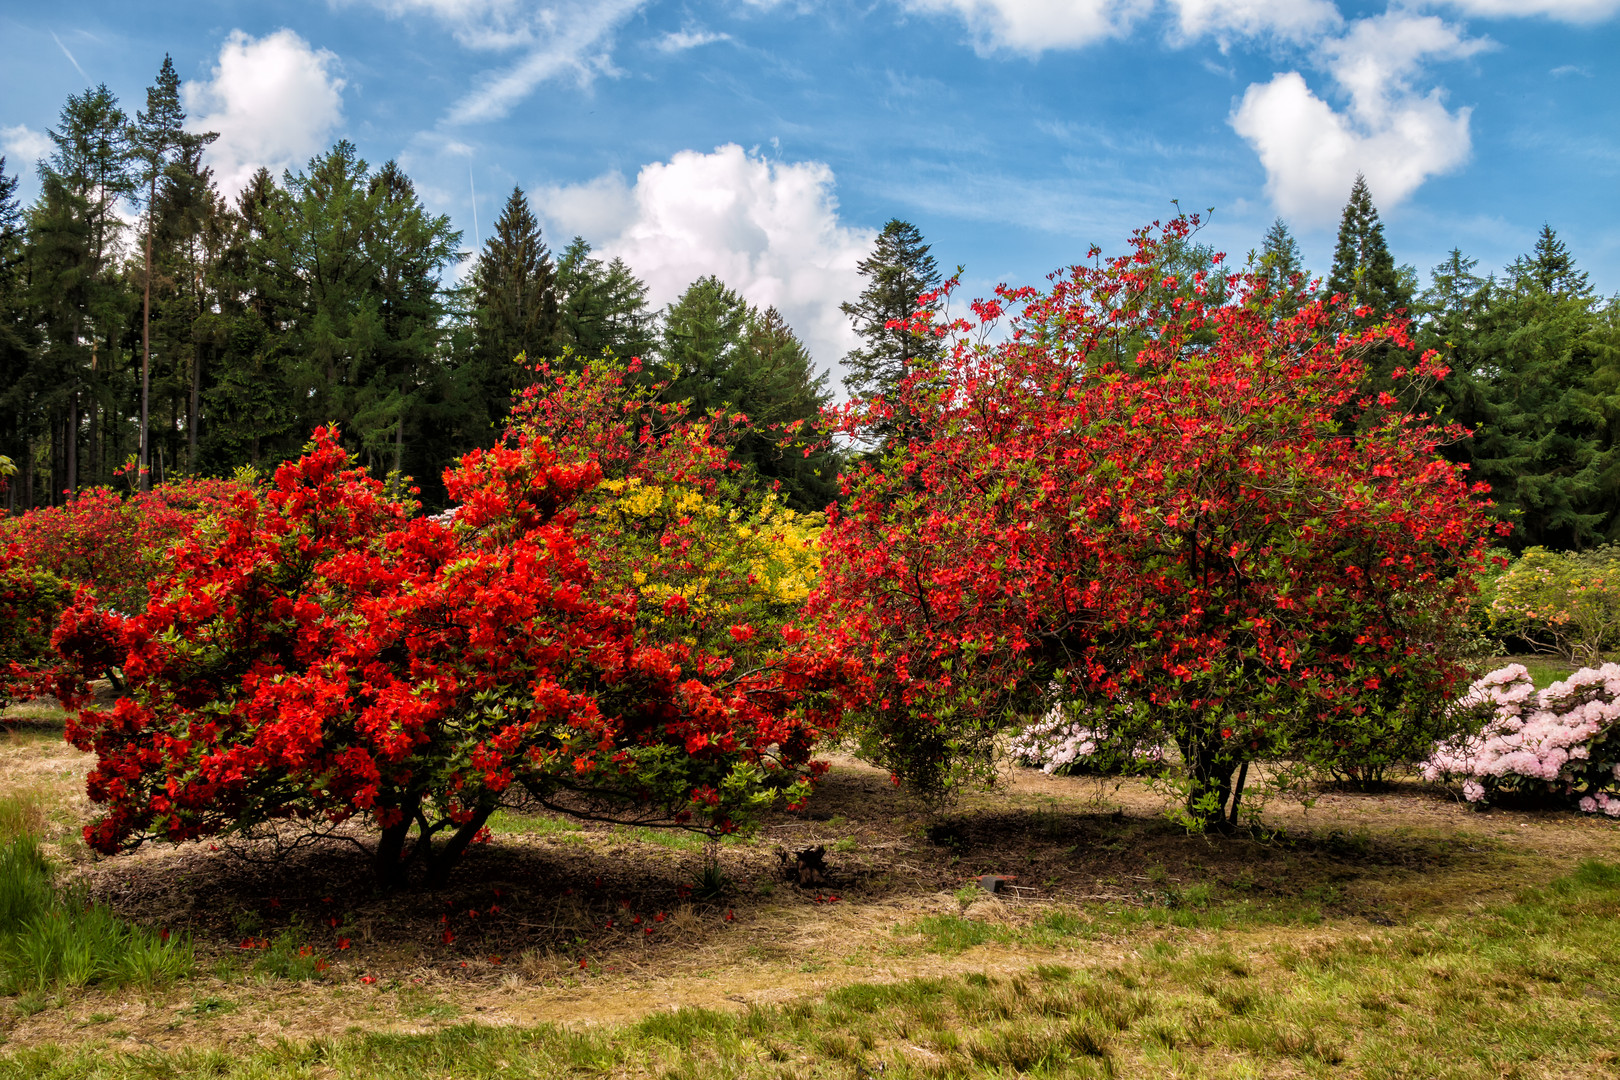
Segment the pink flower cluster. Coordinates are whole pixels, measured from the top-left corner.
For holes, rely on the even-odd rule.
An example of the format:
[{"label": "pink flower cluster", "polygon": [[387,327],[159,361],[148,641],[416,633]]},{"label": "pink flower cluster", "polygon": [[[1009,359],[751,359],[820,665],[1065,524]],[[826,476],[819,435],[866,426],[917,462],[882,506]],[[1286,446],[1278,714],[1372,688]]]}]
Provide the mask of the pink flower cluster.
[{"label": "pink flower cluster", "polygon": [[1585,668],[1537,693],[1526,668],[1516,664],[1494,671],[1474,683],[1456,707],[1488,714],[1478,735],[1439,745],[1423,767],[1424,778],[1431,781],[1464,779],[1463,793],[1468,802],[1486,802],[1495,792],[1542,793],[1577,798],[1581,810],[1620,818],[1620,664],[1609,663],[1595,669]]}]

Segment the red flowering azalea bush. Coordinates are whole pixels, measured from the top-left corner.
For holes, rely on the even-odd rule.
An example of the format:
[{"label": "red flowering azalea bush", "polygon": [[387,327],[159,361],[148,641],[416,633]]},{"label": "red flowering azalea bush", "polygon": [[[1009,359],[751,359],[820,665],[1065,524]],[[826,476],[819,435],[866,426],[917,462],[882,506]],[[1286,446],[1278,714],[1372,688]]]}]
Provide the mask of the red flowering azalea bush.
[{"label": "red flowering azalea bush", "polygon": [[[91,846],[109,853],[155,838],[178,841],[292,820],[316,834],[350,822],[373,826],[378,877],[396,883],[415,864],[438,881],[477,837],[494,809],[517,798],[606,820],[666,820],[727,831],[776,799],[802,800],[817,769],[809,754],[817,731],[836,722],[841,664],[799,635],[764,635],[742,626],[719,642],[643,618],[638,596],[598,569],[616,556],[583,525],[604,478],[599,440],[580,440],[557,415],[546,431],[515,429],[501,446],[468,454],[445,478],[458,511],[439,519],[422,518],[348,461],[333,432],[322,430],[301,460],[281,466],[269,491],[244,493],[215,522],[219,535],[185,541],[146,608],[118,626],[130,696],[108,711],[86,710],[69,727],[74,744],[99,755],[88,789],[107,814],[85,830]],[[625,437],[654,455],[690,462],[694,477],[716,465],[704,431],[672,427],[658,435],[632,425]],[[554,404],[575,421],[590,394],[569,396],[566,378]]]},{"label": "red flowering azalea bush", "polygon": [[54,687],[57,672],[51,638],[61,614],[72,598],[72,588],[54,575],[29,567],[16,545],[0,546],[0,708],[47,693]]},{"label": "red flowering azalea bush", "polygon": [[105,486],[76,492],[63,506],[36,508],[20,516],[0,521],[0,543],[14,544],[23,563],[88,589],[103,604],[128,613],[145,607],[147,583],[165,571],[170,549],[211,515],[227,505],[244,486],[235,480],[192,479],[160,485],[151,490],[123,495]]},{"label": "red flowering azalea bush", "polygon": [[[1221,822],[1235,772],[1254,759],[1364,768],[1391,757],[1421,758],[1452,721],[1444,706],[1465,675],[1455,656],[1490,527],[1484,490],[1436,453],[1437,444],[1461,434],[1398,412],[1394,394],[1365,397],[1365,354],[1376,345],[1411,346],[1399,323],[1343,334],[1334,302],[1318,298],[1280,320],[1249,277],[1172,279],[1165,255],[1183,245],[1197,223],[1181,219],[1137,233],[1127,256],[1070,270],[1045,290],[1004,288],[949,329],[918,320],[917,332],[949,333],[955,342],[942,363],[911,374],[891,398],[852,402],[840,417],[850,437],[901,428],[880,459],[845,476],[845,499],[824,536],[824,574],[811,602],[821,634],[867,663],[870,699],[854,725],[869,757],[925,789],[941,791],[992,768],[1001,731],[1064,700],[1087,718],[1088,738],[1179,751],[1186,818],[1198,826]],[[1428,355],[1395,377],[1422,380],[1444,375]]]}]

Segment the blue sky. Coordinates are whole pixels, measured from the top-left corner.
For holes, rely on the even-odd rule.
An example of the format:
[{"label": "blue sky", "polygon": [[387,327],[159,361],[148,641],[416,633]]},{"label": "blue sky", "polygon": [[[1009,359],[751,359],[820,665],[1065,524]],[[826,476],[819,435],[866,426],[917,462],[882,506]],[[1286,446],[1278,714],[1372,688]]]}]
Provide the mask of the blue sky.
[{"label": "blue sky", "polygon": [[1620,0],[1472,0],[1368,6],[1329,0],[939,0],[659,2],[652,0],[376,0],[42,4],[0,0],[0,138],[11,172],[35,159],[66,95],[103,80],[134,110],[167,51],[186,81],[192,118],[222,132],[212,164],[227,186],[261,163],[280,171],[346,136],[374,163],[399,157],[433,208],[451,216],[470,242],[489,225],[514,183],[531,194],[556,248],[577,231],[603,252],[623,255],[665,302],[696,276],[713,271],[757,302],[780,305],[825,366],[849,343],[836,303],[860,288],[853,264],[890,216],[914,221],[947,267],[964,263],[967,292],[984,293],[998,281],[1028,282],[1083,256],[1091,242],[1114,250],[1133,227],[1183,208],[1216,211],[1206,237],[1235,256],[1247,252],[1279,213],[1295,228],[1312,269],[1326,271],[1336,216],[1355,171],[1366,172],[1397,258],[1427,272],[1453,245],[1495,270],[1529,247],[1544,220],[1559,230],[1602,292],[1620,292]]}]

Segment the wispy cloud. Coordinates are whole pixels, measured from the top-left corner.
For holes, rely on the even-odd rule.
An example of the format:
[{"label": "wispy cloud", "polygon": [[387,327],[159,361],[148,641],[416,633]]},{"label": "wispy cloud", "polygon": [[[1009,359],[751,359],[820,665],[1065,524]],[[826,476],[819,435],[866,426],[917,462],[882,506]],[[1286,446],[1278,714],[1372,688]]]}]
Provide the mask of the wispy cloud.
[{"label": "wispy cloud", "polygon": [[454,124],[500,120],[544,82],[567,77],[584,86],[598,76],[615,72],[610,58],[614,34],[648,0],[559,0],[537,4],[529,0],[368,0],[374,5],[397,17],[427,15],[445,24],[462,46],[481,52],[520,54],[515,62],[483,74],[475,85],[452,106],[446,118]]},{"label": "wispy cloud", "polygon": [[654,44],[659,51],[669,54],[677,53],[719,42],[732,40],[730,34],[696,30],[683,29],[679,31],[667,33]]}]

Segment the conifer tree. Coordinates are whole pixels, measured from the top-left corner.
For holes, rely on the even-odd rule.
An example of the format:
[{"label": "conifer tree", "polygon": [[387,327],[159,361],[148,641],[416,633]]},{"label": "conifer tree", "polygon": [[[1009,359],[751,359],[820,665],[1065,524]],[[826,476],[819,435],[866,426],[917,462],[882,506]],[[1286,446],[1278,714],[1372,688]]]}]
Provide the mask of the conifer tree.
[{"label": "conifer tree", "polygon": [[917,364],[936,358],[943,348],[939,339],[887,327],[891,322],[910,318],[917,313],[919,296],[939,288],[941,274],[919,230],[909,222],[893,218],[882,228],[871,254],[856,265],[867,283],[857,300],[839,305],[864,343],[844,356],[845,386],[852,395],[865,398],[891,393]]},{"label": "conifer tree", "polygon": [[1285,317],[1297,310],[1307,284],[1308,275],[1298,243],[1282,218],[1276,218],[1264,236],[1261,249],[1254,261],[1256,272],[1263,282],[1271,307],[1279,317]]},{"label": "conifer tree", "polygon": [[217,133],[188,134],[183,127],[186,116],[180,101],[180,81],[170,56],[166,54],[154,84],[147,89],[147,109],[136,113],[136,121],[130,133],[131,155],[141,163],[138,181],[146,190],[142,317],[142,343],[138,458],[143,488],[149,484],[150,435],[151,325],[153,253],[159,182],[170,167],[189,150],[194,154],[217,138]]},{"label": "conifer tree", "polygon": [[116,413],[115,387],[118,347],[126,316],[127,292],[115,271],[123,222],[117,212],[118,202],[134,193],[126,117],[112,92],[104,84],[68,98],[56,127],[47,131],[54,149],[40,168],[41,194],[32,215],[28,272],[32,306],[44,332],[34,368],[39,407],[47,413],[52,434],[50,495],[80,486],[80,445],[88,418],[92,463],[98,455],[98,435],[105,440],[109,416]]},{"label": "conifer tree", "polygon": [[503,415],[511,391],[519,384],[521,374],[512,362],[521,355],[534,362],[552,355],[556,342],[558,322],[557,274],[539,224],[521,188],[514,187],[472,273],[473,322],[482,386],[493,416]]},{"label": "conifer tree", "polygon": [[664,313],[660,345],[661,373],[671,382],[665,393],[667,401],[689,401],[694,417],[720,408],[741,409],[743,369],[739,356],[753,313],[746,301],[712,274],[693,283]]},{"label": "conifer tree", "polygon": [[27,447],[33,418],[28,388],[32,336],[23,291],[23,261],[26,252],[24,215],[17,195],[19,176],[6,173],[6,158],[0,155],[0,457],[10,458],[20,475],[0,479],[5,485],[5,510],[28,506],[30,498]]},{"label": "conifer tree", "polygon": [[1508,542],[1515,547],[1539,545],[1562,549],[1580,549],[1620,537],[1620,450],[1613,417],[1620,417],[1620,389],[1614,357],[1620,344],[1612,317],[1591,294],[1570,253],[1550,229],[1544,228],[1533,252],[1511,263],[1505,282],[1483,287],[1481,300],[1452,333],[1467,332],[1465,360],[1480,388],[1477,415],[1461,417],[1476,427],[1469,451],[1474,477],[1491,484],[1499,512],[1517,525]]},{"label": "conifer tree", "polygon": [[1587,273],[1576,269],[1574,258],[1550,226],[1544,223],[1532,253],[1515,260],[1509,267],[1507,272],[1509,279],[1548,295],[1577,298],[1590,296],[1592,292]]},{"label": "conifer tree", "polygon": [[650,357],[656,347],[652,313],[647,304],[647,287],[618,256],[606,264],[592,256],[590,244],[576,235],[557,261],[558,322],[556,352],[568,347],[580,356],[598,356],[608,351],[619,357]]},{"label": "conifer tree", "polygon": [[1386,242],[1382,225],[1364,176],[1358,173],[1342,215],[1332,266],[1327,283],[1328,292],[1346,296],[1354,307],[1370,307],[1374,319],[1381,319],[1412,303],[1412,288],[1395,263]]},{"label": "conifer tree", "polygon": [[746,414],[751,427],[733,450],[752,483],[780,489],[788,503],[800,509],[823,509],[834,495],[837,459],[826,451],[804,454],[805,444],[815,439],[815,421],[829,399],[825,374],[817,376],[807,350],[775,307],[761,313],[713,275],[693,283],[665,313],[660,351],[662,374],[671,380],[664,399],[690,402],[691,416],[719,410]]}]

